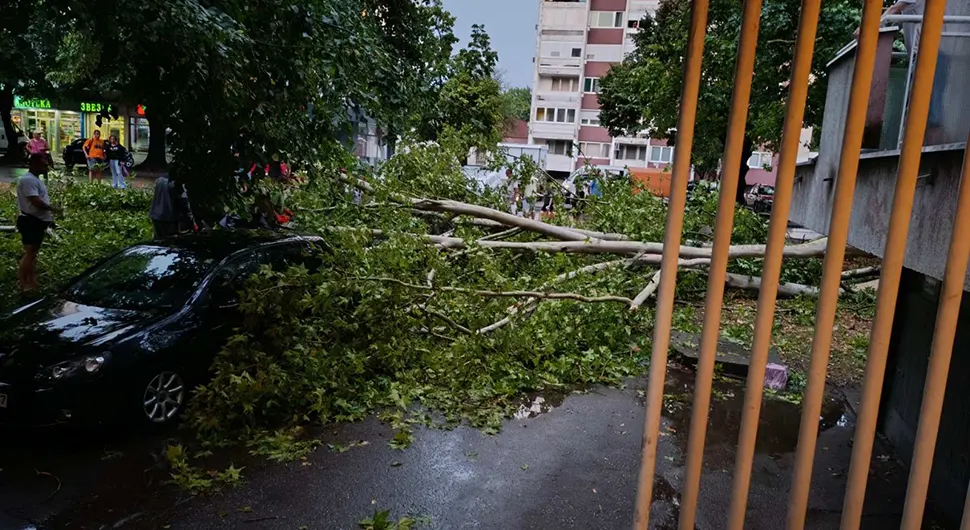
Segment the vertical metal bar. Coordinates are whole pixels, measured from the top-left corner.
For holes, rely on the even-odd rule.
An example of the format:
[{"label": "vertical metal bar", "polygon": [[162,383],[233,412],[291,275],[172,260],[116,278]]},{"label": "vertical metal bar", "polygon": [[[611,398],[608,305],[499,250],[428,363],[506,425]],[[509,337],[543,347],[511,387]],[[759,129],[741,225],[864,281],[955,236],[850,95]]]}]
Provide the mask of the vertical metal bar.
[{"label": "vertical metal bar", "polygon": [[915,77],[905,135],[901,152],[894,200],[883,260],[883,268],[877,300],[877,310],[871,337],[858,421],[855,434],[846,495],[843,508],[842,530],[858,529],[860,525],[886,363],[908,234],[923,143],[924,139],[941,35],[946,0],[927,0],[923,20]]},{"label": "vertical metal bar", "polygon": [[729,250],[731,244],[736,198],[749,103],[763,0],[745,0],[735,74],[735,85],[723,160],[718,209],[706,300],[705,320],[701,339],[687,452],[686,470],[679,523],[680,530],[694,530],[711,394],[712,381],[718,342]]},{"label": "vertical metal bar", "polygon": [[957,324],[970,252],[970,160],[965,153],[964,163],[948,257],[923,395],[915,446],[901,528],[905,530],[917,530],[921,527],[937,438]]},{"label": "vertical metal bar", "polygon": [[701,70],[709,4],[709,0],[691,0],[691,20],[681,99],[681,104],[671,184],[671,196],[666,223],[663,255],[651,361],[650,365],[645,423],[642,441],[643,447],[634,522],[634,530],[646,530],[649,520],[665,379],[668,348],[670,339],[676,282],[687,190],[687,182],[691,169],[691,157],[701,76]]},{"label": "vertical metal bar", "polygon": [[803,0],[796,43],[795,54],[775,190],[775,198],[770,221],[752,349],[748,372],[732,489],[732,498],[728,519],[728,529],[741,530],[744,525],[751,473],[763,394],[764,379],[770,345],[777,293],[780,277],[796,165],[820,10],[820,0]]},{"label": "vertical metal bar", "polygon": [[856,184],[856,180],[877,51],[882,4],[882,0],[867,0],[864,6],[862,24],[854,69],[840,161],[832,209],[828,243],[824,263],[807,386],[803,398],[803,408],[795,459],[795,468],[789,502],[787,530],[802,530],[805,524],[819,424],[834,325],[836,314],[849,225]]}]

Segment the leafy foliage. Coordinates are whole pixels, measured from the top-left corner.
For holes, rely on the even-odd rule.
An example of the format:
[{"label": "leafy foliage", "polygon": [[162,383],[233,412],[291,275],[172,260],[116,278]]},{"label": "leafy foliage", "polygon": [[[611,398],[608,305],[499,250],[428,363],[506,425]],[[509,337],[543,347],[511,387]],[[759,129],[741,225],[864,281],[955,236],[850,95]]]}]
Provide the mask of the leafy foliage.
[{"label": "leafy foliage", "polygon": [[507,89],[502,93],[505,100],[506,108],[505,113],[507,117],[519,119],[525,121],[530,121],[532,97],[531,89],[527,87],[516,87]]},{"label": "leafy foliage", "polygon": [[[63,214],[56,217],[57,229],[54,236],[47,239],[39,256],[39,280],[45,292],[63,287],[64,282],[82,272],[92,265],[131,244],[151,237],[151,226],[147,213],[151,199],[150,193],[141,189],[114,190],[102,185],[93,185],[62,177],[52,170],[49,185],[49,194],[54,205],[63,207]],[[0,239],[0,255],[7,265],[0,268],[0,311],[5,311],[24,301],[19,294],[17,284],[17,268],[13,266],[23,253],[18,234],[1,234]],[[12,225],[18,214],[14,188],[0,184],[0,224]]]},{"label": "leafy foliage", "polygon": [[[683,72],[690,17],[690,2],[686,0],[662,0],[654,16],[648,16],[641,21],[635,38],[636,50],[602,80],[600,98],[602,106],[601,121],[615,133],[632,133],[649,127],[654,137],[675,139],[671,135],[677,124]],[[742,3],[725,0],[713,0],[710,6],[705,44],[697,122],[698,134],[694,141],[693,162],[701,173],[715,172],[722,153],[734,83],[734,72],[741,26]],[[774,149],[780,139],[794,53],[795,37],[801,3],[797,0],[765,0],[762,12],[758,46],[749,113],[747,136],[754,144]],[[827,84],[825,65],[841,47],[850,41],[859,21],[859,3],[854,0],[839,0],[822,5],[811,73],[814,81],[810,83],[804,125],[819,130]]]}]

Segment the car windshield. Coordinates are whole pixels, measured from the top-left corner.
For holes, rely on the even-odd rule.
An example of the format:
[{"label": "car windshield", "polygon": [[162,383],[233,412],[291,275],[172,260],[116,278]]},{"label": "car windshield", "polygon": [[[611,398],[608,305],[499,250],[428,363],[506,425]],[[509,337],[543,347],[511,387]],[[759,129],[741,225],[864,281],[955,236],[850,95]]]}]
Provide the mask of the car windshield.
[{"label": "car windshield", "polygon": [[186,250],[155,246],[138,246],[127,250],[106,262],[76,283],[67,291],[66,296],[73,301],[82,304],[115,309],[170,309],[179,307],[185,303],[214,264],[215,260]]}]

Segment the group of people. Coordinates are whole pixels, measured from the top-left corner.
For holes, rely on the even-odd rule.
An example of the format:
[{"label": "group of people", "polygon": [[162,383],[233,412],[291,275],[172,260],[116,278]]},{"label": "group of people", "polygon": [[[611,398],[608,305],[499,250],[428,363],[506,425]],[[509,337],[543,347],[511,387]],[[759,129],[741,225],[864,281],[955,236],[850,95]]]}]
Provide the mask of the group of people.
[{"label": "group of people", "polygon": [[128,155],[126,148],[121,145],[116,135],[110,135],[107,142],[101,139],[101,131],[95,130],[92,137],[85,141],[82,148],[87,162],[90,182],[102,182],[105,165],[109,168],[112,178],[112,187],[116,189],[123,189],[127,187],[126,177],[129,173],[125,162]]},{"label": "group of people", "polygon": [[[601,195],[598,182],[594,179],[590,179],[577,183],[575,177],[571,176],[561,183],[551,182],[542,183],[536,178],[521,189],[519,183],[509,180],[508,189],[511,214],[538,219],[555,217],[555,206],[553,188],[557,187],[561,189],[564,198],[563,207],[567,214],[580,214],[588,197]],[[511,180],[511,169],[506,175]]]}]

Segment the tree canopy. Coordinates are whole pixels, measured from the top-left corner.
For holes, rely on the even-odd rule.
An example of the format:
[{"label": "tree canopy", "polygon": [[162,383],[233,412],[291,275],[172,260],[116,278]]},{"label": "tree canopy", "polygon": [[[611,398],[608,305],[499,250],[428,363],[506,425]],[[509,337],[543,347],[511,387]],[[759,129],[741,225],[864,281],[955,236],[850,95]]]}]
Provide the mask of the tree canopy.
[{"label": "tree canopy", "polygon": [[[636,49],[622,64],[613,67],[601,83],[601,122],[615,134],[631,134],[649,128],[653,137],[673,139],[678,118],[684,60],[690,22],[690,0],[661,0],[655,15],[644,18],[635,37]],[[693,162],[699,171],[709,174],[715,172],[722,154],[734,84],[734,74],[742,17],[742,3],[730,0],[711,0],[697,116],[697,134],[694,141]],[[765,0],[762,14],[747,130],[748,141],[771,149],[777,146],[782,130],[800,9],[800,0]],[[841,47],[850,41],[859,21],[859,2],[855,0],[833,0],[822,5],[812,69],[813,82],[810,86],[805,115],[805,127],[817,127],[821,122],[827,83],[825,65]]]},{"label": "tree canopy", "polygon": [[506,113],[509,117],[529,122],[531,113],[532,93],[530,88],[526,87],[513,87],[504,91],[503,95],[506,101],[507,107]]}]

